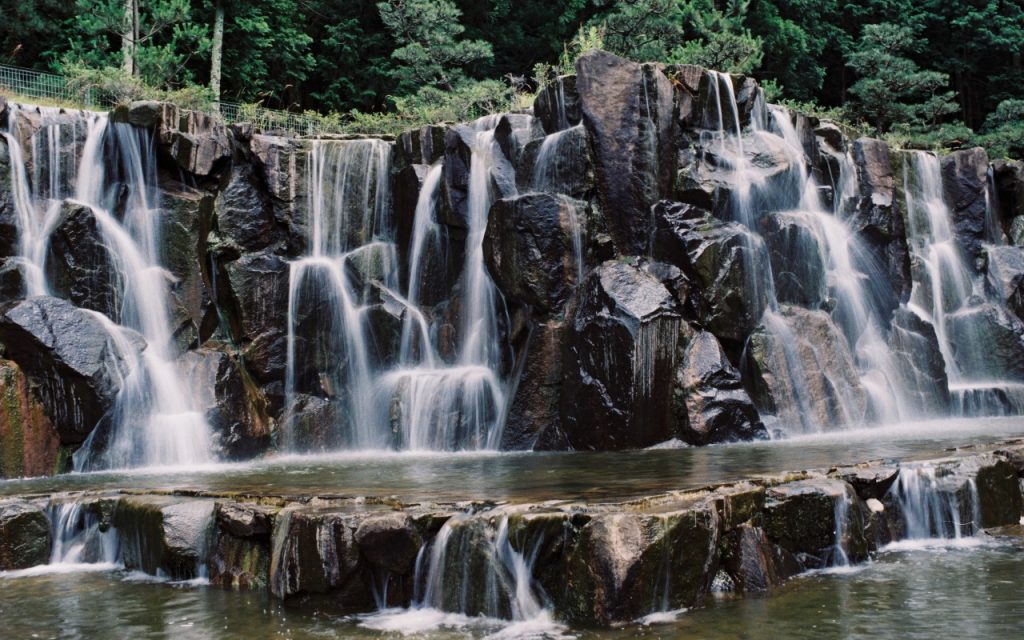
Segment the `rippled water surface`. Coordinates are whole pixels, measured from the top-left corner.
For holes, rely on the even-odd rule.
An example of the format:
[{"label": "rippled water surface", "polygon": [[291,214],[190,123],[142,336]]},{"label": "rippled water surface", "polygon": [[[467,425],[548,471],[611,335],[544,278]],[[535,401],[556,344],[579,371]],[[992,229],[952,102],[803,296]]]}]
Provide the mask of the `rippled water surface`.
[{"label": "rippled water surface", "polygon": [[393,496],[407,500],[505,500],[518,501],[628,498],[660,491],[686,489],[768,473],[833,466],[880,458],[901,458],[940,453],[944,448],[992,441],[1011,436],[1024,436],[1024,418],[952,419],[832,433],[787,440],[705,447],[605,453],[410,453],[366,452],[310,457],[273,457],[251,463],[214,465],[189,471],[157,469],[120,473],[71,474],[58,477],[0,482],[0,495],[102,488],[165,489],[189,489],[287,494],[335,494],[345,496]]}]

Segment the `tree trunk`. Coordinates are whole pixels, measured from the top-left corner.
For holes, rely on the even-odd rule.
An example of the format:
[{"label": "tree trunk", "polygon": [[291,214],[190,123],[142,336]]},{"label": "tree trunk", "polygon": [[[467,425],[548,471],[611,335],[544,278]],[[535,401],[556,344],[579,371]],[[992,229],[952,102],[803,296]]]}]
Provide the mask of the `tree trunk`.
[{"label": "tree trunk", "polygon": [[133,75],[135,68],[135,34],[137,29],[136,10],[135,0],[124,0],[124,12],[122,26],[122,67],[124,72],[129,75]]},{"label": "tree trunk", "polygon": [[218,0],[216,4],[215,20],[213,32],[211,57],[210,88],[219,109],[219,104],[221,92],[222,52],[223,42],[224,18],[224,9],[222,0]]}]

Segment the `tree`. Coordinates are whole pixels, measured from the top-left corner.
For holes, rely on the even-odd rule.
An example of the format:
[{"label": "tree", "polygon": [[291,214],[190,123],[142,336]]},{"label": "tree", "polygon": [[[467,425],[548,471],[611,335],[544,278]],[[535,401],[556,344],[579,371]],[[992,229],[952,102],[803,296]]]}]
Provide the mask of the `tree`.
[{"label": "tree", "polygon": [[750,0],[728,0],[725,12],[721,11],[709,0],[691,0],[684,6],[684,16],[699,35],[674,48],[669,56],[670,62],[700,65],[709,68],[734,73],[749,73],[759,65],[763,56],[761,39],[752,35],[744,24]]},{"label": "tree", "polygon": [[211,51],[210,90],[215,100],[219,101],[221,92],[222,51],[223,45],[224,19],[224,4],[222,0],[217,0],[215,6],[215,15]]},{"label": "tree", "polygon": [[922,70],[911,60],[903,55],[913,49],[915,42],[915,31],[912,27],[883,23],[865,26],[858,50],[849,55],[848,65],[855,71],[859,78],[849,91],[855,96],[857,112],[872,122],[878,134],[887,131],[895,124],[918,125],[926,123],[936,124],[943,116],[956,111],[955,94],[951,91],[940,91],[949,83],[948,75],[936,71]]},{"label": "tree", "polygon": [[465,76],[465,69],[472,63],[493,58],[493,52],[489,43],[481,40],[459,40],[464,28],[459,22],[462,13],[451,0],[389,0],[378,4],[381,19],[398,46],[390,56],[399,64],[400,86],[415,91],[422,87],[430,86],[452,91]]}]

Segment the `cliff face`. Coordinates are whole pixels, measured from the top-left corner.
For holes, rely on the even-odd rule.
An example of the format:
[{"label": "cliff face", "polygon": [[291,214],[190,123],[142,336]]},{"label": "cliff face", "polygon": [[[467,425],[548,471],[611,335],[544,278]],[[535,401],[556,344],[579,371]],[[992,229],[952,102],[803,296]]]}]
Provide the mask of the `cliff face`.
[{"label": "cliff face", "polygon": [[[99,153],[89,148],[91,116],[7,105],[0,116],[10,132],[0,143],[0,341],[15,373],[5,385],[16,398],[0,436],[4,460],[26,460],[3,473],[45,473],[59,445],[102,451],[116,443],[132,364],[153,355],[154,332],[135,320],[126,251],[143,244],[134,217],[152,223],[169,344],[166,357],[212,436],[209,446],[218,458],[246,458],[275,447],[305,452],[346,447],[556,449],[642,448],[673,439],[695,444],[767,437],[770,428],[791,434],[960,411],[1001,412],[1024,409],[1015,391],[1024,380],[1024,169],[1017,163],[989,162],[981,150],[960,151],[938,160],[921,153],[895,152],[876,139],[848,140],[836,126],[766,104],[754,80],[695,68],[633,63],[595,51],[539,95],[532,114],[506,114],[467,124],[427,127],[389,140],[288,138],[154,103],[137,103],[111,112]],[[152,148],[149,208],[133,205],[123,150]],[[88,158],[103,158],[104,210],[79,203]],[[46,228],[29,240],[27,217],[50,211]],[[125,328],[115,349],[97,313]],[[112,241],[117,224],[133,239],[123,246]]]}]

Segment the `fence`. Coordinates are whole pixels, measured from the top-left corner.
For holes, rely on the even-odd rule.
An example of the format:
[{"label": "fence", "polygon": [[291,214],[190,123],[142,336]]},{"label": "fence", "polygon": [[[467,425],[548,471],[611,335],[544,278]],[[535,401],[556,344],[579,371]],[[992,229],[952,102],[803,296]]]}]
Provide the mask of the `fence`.
[{"label": "fence", "polygon": [[[313,136],[345,132],[340,119],[321,116],[314,114],[299,114],[286,111],[268,109],[255,105],[221,102],[212,105],[206,112],[220,117],[227,124],[244,122],[251,123],[260,131],[283,131],[296,136]],[[0,90],[6,90],[20,98],[31,98],[88,108],[111,108],[116,105],[99,99],[97,92],[90,88],[82,89],[71,87],[64,76],[0,64]]]}]

